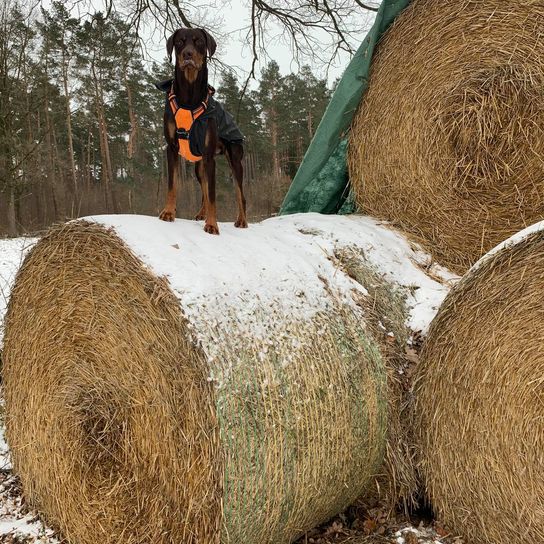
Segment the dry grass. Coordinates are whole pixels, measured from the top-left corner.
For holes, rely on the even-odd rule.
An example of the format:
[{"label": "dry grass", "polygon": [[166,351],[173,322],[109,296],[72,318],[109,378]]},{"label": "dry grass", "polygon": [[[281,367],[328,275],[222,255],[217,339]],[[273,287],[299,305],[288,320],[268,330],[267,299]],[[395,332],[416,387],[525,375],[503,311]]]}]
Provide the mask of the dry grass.
[{"label": "dry grass", "polygon": [[407,363],[406,352],[410,338],[410,332],[405,324],[407,319],[406,295],[399,286],[392,284],[369,263],[360,249],[354,248],[346,248],[334,254],[343,270],[365,288],[368,294],[364,297],[359,297],[359,302],[365,313],[367,326],[372,330],[373,337],[382,339],[379,343],[387,369],[388,389],[388,413],[387,446],[384,470],[376,482],[377,496],[383,501],[387,501],[392,508],[403,502],[406,510],[412,505],[418,484],[415,468],[413,445],[410,429],[410,399],[405,382],[401,378],[405,372]]},{"label": "dry grass", "polygon": [[383,39],[373,63],[369,89],[353,122],[348,158],[351,180],[361,211],[386,220],[416,236],[440,263],[462,273],[484,253],[522,228],[543,218],[544,202],[544,33],[544,3],[536,0],[414,0],[399,17]]},{"label": "dry grass", "polygon": [[219,542],[218,531],[221,521],[223,455],[220,446],[213,390],[207,381],[203,355],[188,342],[178,303],[165,282],[152,276],[118,239],[93,225],[69,224],[51,231],[32,251],[18,275],[7,314],[3,373],[5,388],[7,437],[12,451],[15,470],[20,475],[26,497],[72,543],[157,543],[175,540],[190,543]]},{"label": "dry grass", "polygon": [[517,245],[501,251],[467,274],[446,299],[433,323],[422,352],[417,381],[417,431],[421,448],[421,470],[429,497],[442,520],[472,544],[522,544],[544,542],[544,418],[544,354],[543,350],[544,308],[541,295],[544,287],[544,233],[537,233]]},{"label": "dry grass", "polygon": [[6,325],[4,373],[8,439],[26,497],[71,542],[80,544],[207,543],[257,544],[289,542],[344,509],[371,486],[374,477],[382,471],[387,429],[387,373],[379,343],[352,309],[340,306],[305,323],[295,323],[271,343],[248,337],[236,325],[236,314],[227,329],[216,326],[210,337],[216,356],[212,359],[194,345],[178,304],[166,282],[151,275],[116,235],[96,225],[79,222],[56,228],[40,241],[24,263],[13,290]]}]

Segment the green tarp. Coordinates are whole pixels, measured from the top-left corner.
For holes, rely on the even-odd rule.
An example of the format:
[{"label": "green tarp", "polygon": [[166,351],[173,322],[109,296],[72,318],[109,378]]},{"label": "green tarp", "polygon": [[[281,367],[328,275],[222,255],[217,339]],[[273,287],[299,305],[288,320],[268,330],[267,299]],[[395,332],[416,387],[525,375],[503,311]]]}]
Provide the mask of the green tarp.
[{"label": "green tarp", "polygon": [[281,215],[303,212],[316,212],[330,214],[354,212],[355,205],[349,193],[348,175],[346,162],[347,134],[354,115],[362,96],[368,85],[368,75],[373,54],[379,39],[400,13],[410,2],[410,0],[383,0],[376,17],[375,23],[349,64],[331,100],[286,196],[280,211]]}]

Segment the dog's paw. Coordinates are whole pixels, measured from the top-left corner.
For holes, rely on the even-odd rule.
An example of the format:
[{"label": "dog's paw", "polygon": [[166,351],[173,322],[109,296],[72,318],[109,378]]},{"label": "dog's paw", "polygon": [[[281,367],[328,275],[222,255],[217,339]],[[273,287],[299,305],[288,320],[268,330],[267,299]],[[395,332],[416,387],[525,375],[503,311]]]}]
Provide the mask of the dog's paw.
[{"label": "dog's paw", "polygon": [[198,221],[203,220],[205,219],[205,215],[200,213],[198,213],[194,218],[194,220]]},{"label": "dog's paw", "polygon": [[244,217],[243,219],[239,218],[238,218],[234,225],[237,228],[248,228],[248,224],[246,219]]},{"label": "dog's paw", "polygon": [[175,220],[176,210],[169,209],[165,208],[159,215],[159,219],[165,221],[169,222],[173,222]]},{"label": "dog's paw", "polygon": [[206,223],[204,227],[204,231],[210,234],[219,235],[219,230],[217,224],[210,224]]}]

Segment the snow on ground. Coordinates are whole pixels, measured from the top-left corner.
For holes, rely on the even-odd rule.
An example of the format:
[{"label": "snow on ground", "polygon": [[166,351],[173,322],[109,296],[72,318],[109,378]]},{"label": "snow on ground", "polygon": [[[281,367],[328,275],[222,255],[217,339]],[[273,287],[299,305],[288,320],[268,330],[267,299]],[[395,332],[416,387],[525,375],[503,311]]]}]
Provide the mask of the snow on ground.
[{"label": "snow on ground", "polygon": [[3,332],[3,320],[7,306],[9,295],[16,273],[29,249],[36,243],[37,238],[15,238],[11,239],[0,239],[0,348],[2,344]]},{"label": "snow on ground", "polygon": [[17,479],[8,471],[2,471],[0,474],[0,542],[12,544],[26,543],[47,544],[59,544],[59,540],[55,538],[54,531],[43,524],[39,518],[25,507]]},{"label": "snow on ground", "polygon": [[[9,450],[5,437],[5,431],[3,421],[3,417],[0,417],[0,472],[10,470],[12,468]],[[3,400],[0,399],[1,404],[0,408],[3,414]]]}]

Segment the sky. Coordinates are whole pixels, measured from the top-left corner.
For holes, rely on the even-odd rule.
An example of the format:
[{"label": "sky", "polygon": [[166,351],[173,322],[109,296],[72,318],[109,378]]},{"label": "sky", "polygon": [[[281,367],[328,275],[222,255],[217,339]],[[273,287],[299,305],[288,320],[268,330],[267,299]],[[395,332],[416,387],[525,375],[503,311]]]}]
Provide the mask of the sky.
[{"label": "sky", "polygon": [[[241,71],[246,73],[250,69],[252,57],[250,48],[246,38],[247,31],[242,31],[238,29],[249,26],[250,20],[250,12],[244,0],[231,0],[231,9],[225,11],[224,16],[225,29],[230,33],[222,57],[223,61],[229,63],[231,59],[236,59],[236,64],[240,66]],[[276,37],[271,38],[267,44],[266,51],[269,58],[259,58],[258,70],[262,69],[269,59],[273,59],[279,64],[282,74],[297,72],[299,67],[294,59],[294,54],[287,42],[282,38],[278,29]],[[315,59],[303,59],[305,63],[311,64],[315,74],[321,77],[327,77],[330,83],[341,76],[350,59],[350,54],[342,52],[331,67],[327,71],[325,67]],[[356,48],[362,42],[374,19],[374,14],[368,11],[368,16],[363,15],[364,20],[360,26],[365,29],[357,43],[353,42],[352,47]]]},{"label": "sky", "polygon": [[[225,64],[235,70],[240,81],[244,81],[250,69],[252,59],[251,50],[247,41],[247,29],[250,23],[250,9],[248,5],[249,0],[212,0],[206,1],[198,0],[194,3],[211,7],[190,13],[195,19],[206,17],[210,24],[209,28],[215,28],[221,35],[218,44],[217,56]],[[279,27],[275,27],[270,34],[265,53],[261,52],[257,66],[257,76],[267,63],[273,59],[279,64],[281,73],[286,74],[298,71],[299,66],[294,59],[294,54],[290,46],[282,36]],[[302,64],[309,64],[316,76],[328,79],[329,84],[341,76],[350,59],[350,54],[342,52],[329,67],[318,61],[318,55],[303,60]],[[145,52],[149,60],[162,61],[166,55],[166,38],[161,30],[154,28],[156,25],[149,24],[140,31],[145,41]],[[375,13],[362,11],[360,20],[355,21],[360,28],[360,35],[355,36],[351,44],[354,49],[362,42],[373,21]],[[85,0],[87,5],[84,11],[88,12],[90,8],[103,9],[104,0]],[[221,67],[211,64],[210,77],[212,84],[218,80]],[[44,6],[50,5],[50,0],[41,0]]]}]

